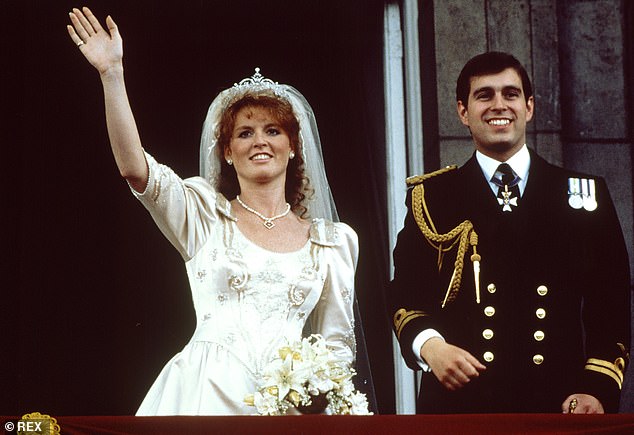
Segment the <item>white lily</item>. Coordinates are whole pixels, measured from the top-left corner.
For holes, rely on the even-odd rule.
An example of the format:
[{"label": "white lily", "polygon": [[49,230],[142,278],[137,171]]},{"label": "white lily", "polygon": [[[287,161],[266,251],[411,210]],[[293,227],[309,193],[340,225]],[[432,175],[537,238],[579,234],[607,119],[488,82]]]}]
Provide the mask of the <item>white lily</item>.
[{"label": "white lily", "polygon": [[264,385],[265,388],[276,386],[278,390],[278,397],[282,400],[286,398],[291,389],[299,393],[303,392],[303,385],[307,378],[308,372],[301,361],[294,361],[292,354],[288,354],[284,360],[275,360],[270,368],[266,371],[265,376],[269,378]]}]

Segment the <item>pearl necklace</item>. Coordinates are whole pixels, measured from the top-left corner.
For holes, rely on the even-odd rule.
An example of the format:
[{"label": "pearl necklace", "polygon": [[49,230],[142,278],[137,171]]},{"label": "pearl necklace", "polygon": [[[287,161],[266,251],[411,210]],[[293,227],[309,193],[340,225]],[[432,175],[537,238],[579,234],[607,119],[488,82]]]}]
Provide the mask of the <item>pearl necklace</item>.
[{"label": "pearl necklace", "polygon": [[286,210],[282,213],[272,217],[267,217],[245,204],[240,198],[237,194],[236,199],[237,201],[243,208],[259,217],[263,221],[263,225],[268,229],[272,229],[275,225],[273,221],[286,216],[290,211],[291,207],[289,203],[286,203]]}]

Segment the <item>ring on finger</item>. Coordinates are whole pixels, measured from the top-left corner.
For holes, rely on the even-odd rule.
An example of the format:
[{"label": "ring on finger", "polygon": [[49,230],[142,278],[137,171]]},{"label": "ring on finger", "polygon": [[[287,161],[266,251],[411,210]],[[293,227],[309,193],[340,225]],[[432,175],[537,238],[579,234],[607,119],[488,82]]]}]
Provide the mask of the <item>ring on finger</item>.
[{"label": "ring on finger", "polygon": [[575,398],[574,398],[570,401],[569,406],[569,413],[574,413],[575,410],[577,406],[578,402],[579,401]]},{"label": "ring on finger", "polygon": [[81,40],[76,44],[78,48],[79,46],[80,48],[80,46],[85,44],[86,43],[82,40]]}]

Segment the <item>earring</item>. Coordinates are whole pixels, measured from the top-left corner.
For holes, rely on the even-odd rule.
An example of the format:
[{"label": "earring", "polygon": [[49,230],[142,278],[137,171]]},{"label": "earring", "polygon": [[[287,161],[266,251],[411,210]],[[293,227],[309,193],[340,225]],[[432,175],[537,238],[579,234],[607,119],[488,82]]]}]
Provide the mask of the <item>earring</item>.
[{"label": "earring", "polygon": [[289,154],[289,159],[293,159],[295,156],[295,155],[294,151],[291,150]]},{"label": "earring", "polygon": [[226,159],[227,164],[230,166],[234,163],[233,162],[231,158],[227,158],[229,159]]}]

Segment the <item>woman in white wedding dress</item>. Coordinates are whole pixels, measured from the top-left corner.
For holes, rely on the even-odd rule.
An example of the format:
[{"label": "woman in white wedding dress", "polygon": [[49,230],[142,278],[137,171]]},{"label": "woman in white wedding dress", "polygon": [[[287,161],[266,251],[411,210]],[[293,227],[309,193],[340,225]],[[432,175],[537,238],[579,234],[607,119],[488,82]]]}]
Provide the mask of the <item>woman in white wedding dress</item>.
[{"label": "woman in white wedding dress", "polygon": [[280,346],[300,339],[308,331],[322,335],[336,358],[351,365],[355,356],[353,304],[358,245],[356,233],[348,226],[338,221],[321,159],[321,147],[312,109],[298,91],[255,74],[219,94],[210,107],[204,124],[201,145],[201,176],[184,180],[143,150],[124,84],[122,39],[113,20],[108,16],[105,30],[87,7],[70,12],[69,36],[89,62],[98,70],[104,91],[108,132],[116,164],[134,194],[149,211],[159,228],[184,258],[196,314],[196,329],[189,343],[165,365],[140,406],[137,415],[210,415],[255,414],[255,408],[244,403],[245,396],[255,391],[264,367],[275,357]]}]

